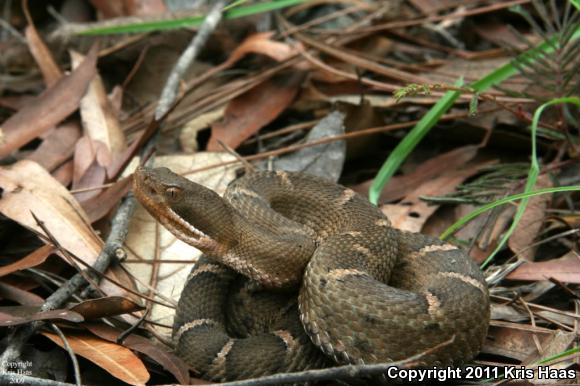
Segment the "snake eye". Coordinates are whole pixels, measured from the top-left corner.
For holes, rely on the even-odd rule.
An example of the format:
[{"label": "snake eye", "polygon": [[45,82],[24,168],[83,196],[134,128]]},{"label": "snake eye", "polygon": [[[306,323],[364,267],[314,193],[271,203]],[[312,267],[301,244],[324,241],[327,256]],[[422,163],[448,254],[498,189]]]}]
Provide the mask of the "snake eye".
[{"label": "snake eye", "polygon": [[178,197],[181,192],[181,189],[177,187],[167,187],[165,191],[166,193],[169,197],[174,199]]}]

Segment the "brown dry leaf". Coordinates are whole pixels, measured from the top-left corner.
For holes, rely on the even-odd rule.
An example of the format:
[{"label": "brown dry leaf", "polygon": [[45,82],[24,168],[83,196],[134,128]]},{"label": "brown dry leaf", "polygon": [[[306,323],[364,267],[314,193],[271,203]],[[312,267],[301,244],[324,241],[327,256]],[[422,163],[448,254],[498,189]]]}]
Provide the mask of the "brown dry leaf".
[{"label": "brown dry leaf", "polygon": [[361,56],[355,51],[343,47],[330,45],[317,40],[299,32],[294,35],[307,45],[315,48],[326,54],[343,61],[353,66],[359,67],[389,78],[411,83],[417,83],[428,84],[432,83],[429,79],[424,77],[381,64],[377,62],[369,60]]},{"label": "brown dry leaf", "polygon": [[[86,175],[89,174],[89,171],[93,165],[99,166],[105,171],[104,167],[101,166],[101,162],[109,164],[111,163],[111,154],[104,143],[97,141],[92,141],[91,138],[85,135],[78,140],[75,146],[74,171],[73,181],[77,183]],[[98,173],[101,175],[106,176],[106,173]]]},{"label": "brown dry leaf", "polygon": [[63,247],[77,256],[82,257],[87,263],[92,264],[101,248],[102,242],[88,225],[88,219],[79,205],[66,189],[35,162],[23,160],[12,165],[0,168],[0,186],[4,191],[0,203],[0,212],[6,216],[26,227],[34,229],[38,232],[43,233],[32,216],[31,211],[43,222],[47,228]]},{"label": "brown dry leaf", "polygon": [[[127,147],[124,135],[117,117],[117,112],[113,107],[105,90],[101,77],[97,74],[92,80],[86,93],[80,101],[80,111],[85,135],[77,144],[75,151],[75,172],[73,178],[73,189],[83,189],[102,185],[107,179],[106,170],[111,167],[114,161],[114,156],[123,153]],[[98,195],[102,191],[96,189],[77,194],[76,198],[81,202]],[[84,56],[74,52],[70,52],[74,69],[84,60]]]},{"label": "brown dry leaf", "polygon": [[234,99],[228,104],[223,120],[213,125],[210,140],[207,147],[208,152],[222,150],[218,140],[233,148],[238,146],[266,125],[271,122],[291,104],[297,94],[305,74],[301,72],[293,72],[267,80]]},{"label": "brown dry leaf", "polygon": [[36,266],[44,262],[48,257],[48,256],[54,252],[54,248],[48,244],[37,249],[26,256],[22,258],[11,264],[5,265],[0,267],[0,277],[17,271]]},{"label": "brown dry leaf", "polygon": [[1,97],[0,98],[0,106],[11,110],[15,111],[19,110],[24,107],[36,98],[31,95],[6,95]]},{"label": "brown dry leaf", "polygon": [[[0,168],[0,188],[4,189],[0,202],[0,213],[24,226],[35,230],[40,233],[44,232],[36,223],[31,213],[35,214],[56,239],[62,247],[83,260],[89,265],[93,264],[102,247],[102,242],[89,225],[89,221],[77,201],[71,196],[70,192],[35,162],[24,160],[12,165]],[[127,296],[125,291],[105,280],[100,287],[109,295]],[[132,287],[131,281],[114,270],[109,270],[107,274],[127,286]]]},{"label": "brown dry leaf", "polygon": [[87,320],[124,314],[142,310],[145,308],[138,304],[137,304],[131,300],[126,298],[115,296],[107,297],[94,299],[90,299],[77,304],[69,309],[78,313],[83,316],[85,320]]},{"label": "brown dry leaf", "polygon": [[55,169],[52,173],[53,177],[64,186],[68,186],[72,180],[74,169],[73,160],[69,160]]},{"label": "brown dry leaf", "polygon": [[524,324],[502,322],[500,326],[491,325],[489,329],[488,336],[482,349],[482,353],[498,355],[522,361],[537,352],[537,349],[534,340],[534,336],[537,336],[541,345],[551,340],[556,333],[556,331]]},{"label": "brown dry leaf", "polygon": [[[157,268],[152,264],[123,262],[123,266],[136,278],[140,281],[149,284],[153,283],[156,290],[164,296],[177,302],[193,263],[200,256],[201,252],[179,240],[154,220],[144,208],[138,206],[130,224],[126,242],[128,250],[133,251],[140,259],[153,262],[157,258],[161,260],[184,260],[184,263],[160,263]],[[185,173],[189,170],[236,159],[232,156],[224,153],[203,152],[190,155],[180,155],[156,157],[154,165],[158,167],[165,166],[179,174]],[[235,166],[216,168],[199,173],[184,176],[221,194],[235,175]],[[173,317],[175,310],[158,304],[151,304],[150,319],[169,326],[173,325]],[[157,332],[169,338],[171,334],[171,329],[154,326]],[[139,285],[141,292],[146,293],[150,290],[147,287]]]},{"label": "brown dry leaf", "polygon": [[[109,99],[102,80],[99,74],[93,77],[86,93],[81,100],[80,105],[80,110],[84,131],[90,137],[92,141],[98,141],[104,144],[111,154],[116,154],[123,151],[127,148],[125,137],[118,119],[117,113]],[[71,52],[73,68],[77,68],[86,58],[82,55],[75,52]],[[107,159],[100,159],[101,163]]]},{"label": "brown dry leaf", "polygon": [[101,17],[106,19],[111,18],[125,16],[158,16],[168,11],[162,0],[90,0],[91,4],[99,11]]},{"label": "brown dry leaf", "polygon": [[[536,248],[530,248],[534,241],[544,222],[545,215],[552,198],[552,194],[544,194],[530,198],[525,211],[517,227],[507,243],[510,249],[524,259],[530,261],[534,260],[534,257]],[[534,190],[545,188],[552,187],[553,185],[548,175],[542,175],[538,177]]]},{"label": "brown dry leaf", "polygon": [[[386,216],[391,220],[393,227],[402,230],[413,232],[420,232],[423,225],[427,220],[437,209],[440,205],[432,205],[420,199],[420,196],[427,196],[431,195],[438,196],[444,195],[453,192],[456,186],[475,173],[483,167],[488,166],[491,162],[483,162],[456,170],[452,170],[434,179],[425,182],[409,194],[398,204],[390,204],[384,205],[380,208]],[[453,163],[457,166],[461,167],[465,165]]]},{"label": "brown dry leaf", "polygon": [[549,357],[556,355],[565,351],[569,348],[574,341],[576,337],[576,333],[561,330],[557,330],[554,335],[550,337],[547,341],[542,344],[542,353],[534,353],[527,358],[522,361],[522,364],[527,365],[537,363],[543,359]]},{"label": "brown dry leaf", "polygon": [[[161,365],[167,370],[173,374],[180,384],[206,384],[209,382],[193,379],[190,380],[188,367],[181,358],[177,357],[166,348],[154,343],[150,340],[136,334],[132,334],[123,339],[123,345],[136,351],[147,355]],[[122,331],[110,326],[100,323],[84,323],[84,326],[94,334],[101,338],[111,342],[116,342]]]},{"label": "brown dry leaf", "polygon": [[[536,352],[532,354],[527,358],[522,361],[522,365],[532,365],[537,363],[541,363],[542,359],[551,357],[561,353],[569,349],[576,339],[576,333],[561,330],[557,330],[553,336],[545,342],[541,343],[541,353]],[[536,370],[535,376],[531,383],[538,385],[561,384],[561,380],[552,376],[553,379],[545,379],[548,377],[544,376],[540,378],[538,373]],[[566,369],[576,362],[573,360],[569,360],[560,362],[549,365],[549,369],[550,373],[556,372],[557,373],[558,369]]]},{"label": "brown dry leaf", "polygon": [[[500,47],[514,47],[525,51],[528,47],[514,31],[513,27],[496,19],[489,19],[487,20],[482,20],[478,23],[474,23],[473,28],[474,32],[490,42]],[[525,34],[526,40],[532,44],[539,44],[538,37],[531,34]]]},{"label": "brown dry leaf", "polygon": [[[459,76],[463,76],[466,82],[474,81],[483,77],[492,71],[511,61],[509,57],[501,57],[499,58],[494,58],[475,60],[469,60],[457,58],[453,58],[443,65],[434,70],[432,69],[423,74],[430,78],[429,84],[435,83],[452,84],[457,80]],[[515,77],[502,84],[512,92],[523,91],[525,87],[525,83],[515,81]]]},{"label": "brown dry leaf", "polygon": [[[70,346],[75,353],[89,360],[119,379],[131,385],[144,385],[148,381],[150,377],[149,373],[141,360],[130,350],[122,346],[101,339],[91,334],[83,332],[76,332],[66,331],[66,338]],[[62,340],[57,334],[46,332],[41,333],[60,346],[64,347]]]},{"label": "brown dry leaf", "polygon": [[81,133],[80,126],[75,122],[67,122],[51,131],[38,148],[27,157],[27,159],[37,162],[47,170],[52,171],[62,164],[73,155],[75,144],[80,137]]},{"label": "brown dry leaf", "polygon": [[0,298],[10,300],[17,303],[21,305],[32,306],[40,306],[44,303],[44,299],[37,295],[33,293],[4,282],[0,282]]},{"label": "brown dry leaf", "polygon": [[550,278],[554,278],[564,283],[571,283],[580,284],[580,258],[573,250],[559,258],[540,262],[526,262],[520,266],[506,277],[506,279],[531,281],[546,280]]},{"label": "brown dry leaf", "polygon": [[233,64],[249,53],[259,54],[267,56],[276,61],[280,62],[286,60],[299,53],[303,46],[299,43],[292,45],[282,42],[271,40],[274,35],[274,32],[263,32],[254,34],[246,38],[231,54],[226,63]]},{"label": "brown dry leaf", "polygon": [[225,110],[225,106],[220,106],[219,108],[209,111],[198,116],[187,122],[183,127],[179,135],[179,141],[181,147],[185,153],[195,153],[199,148],[197,137],[200,131],[209,127],[223,117]]},{"label": "brown dry leaf", "polygon": [[[473,159],[477,154],[478,146],[464,146],[442,154],[428,160],[419,165],[413,172],[405,175],[393,177],[380,195],[379,204],[396,200],[402,198],[414,190],[417,186],[425,181],[435,178],[446,172],[450,164],[463,165]],[[350,188],[363,195],[368,195],[368,190],[373,181],[371,180]]]},{"label": "brown dry leaf", "polygon": [[55,320],[53,319],[65,320],[76,323],[84,321],[84,317],[76,312],[69,310],[61,309],[39,312],[39,306],[8,306],[6,307],[0,307],[0,326],[13,326],[33,322],[31,321],[46,320]]},{"label": "brown dry leaf", "polygon": [[131,178],[123,178],[116,182],[99,195],[82,202],[81,204],[87,215],[92,223],[102,218],[110,212],[112,208],[116,206],[119,201],[130,189]]},{"label": "brown dry leaf", "polygon": [[0,158],[4,157],[21,146],[29,142],[60,122],[78,108],[80,99],[84,94],[90,81],[96,73],[97,46],[93,46],[90,51],[85,61],[69,75],[62,78],[52,87],[48,89],[30,103],[13,115],[0,126]]},{"label": "brown dry leaf", "polygon": [[49,87],[53,86],[63,75],[60,69],[54,59],[51,52],[47,47],[35,28],[34,24],[29,24],[25,30],[25,35],[30,51],[39,67],[44,79],[45,85]]},{"label": "brown dry leaf", "polygon": [[92,141],[88,136],[84,136],[76,143],[73,162],[74,168],[72,184],[73,190],[81,190],[74,195],[78,201],[82,203],[99,195],[103,191],[100,189],[91,189],[103,185],[107,179],[107,174],[106,169],[99,160],[99,157],[106,165],[111,165],[111,154],[104,143],[97,141]]}]

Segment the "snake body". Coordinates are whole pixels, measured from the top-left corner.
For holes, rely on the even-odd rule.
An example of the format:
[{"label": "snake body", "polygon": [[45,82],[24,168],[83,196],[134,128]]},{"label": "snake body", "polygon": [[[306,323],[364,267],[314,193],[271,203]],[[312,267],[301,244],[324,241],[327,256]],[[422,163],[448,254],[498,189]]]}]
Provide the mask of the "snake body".
[{"label": "snake body", "polygon": [[[179,238],[199,248],[207,255],[193,268],[178,305],[174,327],[177,353],[206,378],[217,381],[240,379],[279,372],[328,366],[330,358],[340,364],[379,363],[399,360],[427,351],[421,359],[424,365],[459,365],[473,358],[481,348],[489,323],[489,295],[482,273],[467,255],[457,247],[424,235],[395,230],[380,210],[350,189],[315,177],[299,173],[260,171],[249,173],[230,184],[223,198],[208,189],[161,168],[138,170],[135,175],[135,194],[147,209]],[[428,350],[447,341],[451,342],[434,351]]]}]

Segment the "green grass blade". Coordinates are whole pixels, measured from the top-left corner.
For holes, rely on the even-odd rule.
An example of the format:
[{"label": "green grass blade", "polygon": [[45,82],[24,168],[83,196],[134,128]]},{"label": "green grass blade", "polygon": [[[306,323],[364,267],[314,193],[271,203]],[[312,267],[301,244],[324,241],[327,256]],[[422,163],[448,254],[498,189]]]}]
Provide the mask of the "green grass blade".
[{"label": "green grass blade", "polygon": [[[200,26],[206,16],[201,15],[199,16],[191,16],[174,19],[131,23],[120,25],[96,27],[79,33],[79,35],[103,35],[129,33],[141,33]],[[223,14],[225,19],[232,19],[276,10],[303,3],[308,0],[279,0],[260,3],[244,6],[232,7],[244,2],[238,1],[226,7],[227,11]]]},{"label": "green grass blade", "polygon": [[575,185],[573,186],[569,186],[545,188],[529,192],[525,192],[505,197],[480,207],[461,218],[455,223],[445,230],[439,237],[444,240],[448,238],[459,229],[478,216],[487,211],[508,203],[526,198],[544,194],[557,193],[573,191],[580,191],[580,185]]},{"label": "green grass blade", "polygon": [[[382,166],[369,189],[369,198],[370,202],[376,205],[385,184],[394,174],[397,171],[401,164],[415,147],[429,131],[438,121],[443,114],[450,108],[459,95],[458,91],[450,91],[445,94],[414,127],[396,147]],[[455,84],[460,87],[463,84],[461,79]]]},{"label": "green grass blade", "polygon": [[[565,98],[558,98],[550,101],[540,106],[534,113],[531,128],[532,149],[531,156],[531,164],[524,190],[524,192],[529,192],[535,187],[540,170],[537,158],[537,146],[536,135],[541,115],[547,107],[564,103],[571,103],[580,105],[580,98],[574,97],[569,97]],[[494,250],[486,259],[480,267],[484,268],[492,261],[495,256],[504,246],[514,232],[526,209],[528,204],[529,198],[525,198],[521,200],[511,225]]]},{"label": "green grass blade", "polygon": [[[407,154],[398,153],[392,152],[381,168],[369,190],[369,200],[376,205],[381,192],[388,181],[396,171],[403,161]],[[499,84],[519,72],[512,61],[498,68],[469,86],[477,92],[483,92],[493,86]],[[443,98],[447,98],[443,104],[438,103],[433,106],[426,115],[411,131],[409,135],[420,125],[425,125],[420,130],[430,129],[436,122],[426,122],[426,117],[437,116],[443,115],[453,104],[459,96],[459,93],[446,93]],[[544,53],[553,52],[557,36],[554,37],[523,53],[518,56],[514,61],[533,61],[535,57]],[[571,40],[580,38],[580,27],[575,32]],[[409,141],[411,144],[414,139]],[[400,147],[398,145],[395,151]]]}]

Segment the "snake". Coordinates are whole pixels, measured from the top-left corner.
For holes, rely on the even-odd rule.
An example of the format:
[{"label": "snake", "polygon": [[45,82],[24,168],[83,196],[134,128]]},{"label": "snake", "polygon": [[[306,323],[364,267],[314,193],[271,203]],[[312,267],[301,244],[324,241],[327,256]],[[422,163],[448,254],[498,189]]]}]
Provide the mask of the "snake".
[{"label": "snake", "polygon": [[381,210],[353,190],[320,177],[297,172],[253,170],[231,182],[222,196],[167,169],[139,167],[134,174],[133,189],[136,198],[158,221],[178,238],[202,251],[203,255],[192,268],[177,306],[173,329],[176,353],[204,378],[213,381],[228,381],[337,365],[387,363],[419,355],[421,366],[460,366],[473,359],[481,349],[487,334],[490,315],[489,292],[482,272],[465,251],[458,247],[430,236],[395,229]]}]

